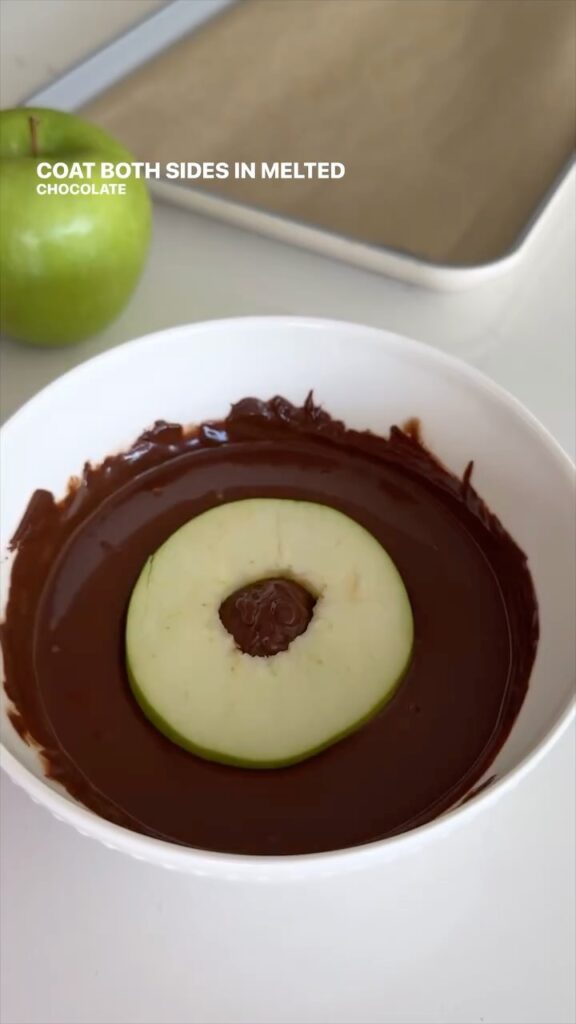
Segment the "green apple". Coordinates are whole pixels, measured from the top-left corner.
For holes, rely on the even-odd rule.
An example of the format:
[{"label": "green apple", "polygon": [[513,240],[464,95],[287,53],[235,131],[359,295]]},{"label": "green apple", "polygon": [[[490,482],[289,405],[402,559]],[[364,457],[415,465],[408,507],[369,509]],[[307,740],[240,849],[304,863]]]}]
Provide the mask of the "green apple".
[{"label": "green apple", "polygon": [[[17,108],[0,112],[0,327],[3,333],[17,339],[41,345],[59,345],[79,341],[101,330],[117,316],[126,303],[141,274],[149,246],[151,222],[150,202],[146,182],[133,176],[127,179],[101,177],[102,163],[132,163],[132,155],[99,128],[73,115],[49,109]],[[38,194],[37,185],[78,182],[79,178],[39,178],[39,166],[48,175],[57,164],[60,174],[76,165],[92,164],[90,179],[84,178],[80,183],[92,184],[96,192],[104,184],[125,184],[125,194]]]},{"label": "green apple", "polygon": [[[199,515],[175,532],[147,561],[133,591],[127,615],[126,648],[128,675],[134,696],[151,722],[174,742],[206,759],[255,768],[284,766],[305,759],[358,728],[391,698],[410,660],[414,632],[411,605],[401,576],[386,551],[368,531],[337,510],[312,502],[271,499],[248,499],[219,506]],[[253,582],[280,578],[296,581],[316,599],[311,621],[286,649],[267,657],[242,653],[218,614],[229,595]]]}]

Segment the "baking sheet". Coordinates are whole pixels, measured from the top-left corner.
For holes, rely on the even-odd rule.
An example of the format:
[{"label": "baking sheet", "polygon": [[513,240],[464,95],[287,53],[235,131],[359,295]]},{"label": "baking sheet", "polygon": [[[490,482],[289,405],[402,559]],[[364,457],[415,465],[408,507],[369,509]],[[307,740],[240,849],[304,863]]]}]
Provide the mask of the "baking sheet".
[{"label": "baking sheet", "polygon": [[346,178],[338,181],[205,180],[200,191],[207,197],[217,196],[373,247],[391,249],[443,266],[472,267],[501,259],[513,246],[574,149],[576,116],[576,5],[567,0],[243,0],[123,80],[85,108],[83,112],[124,141],[143,160],[223,161],[338,160],[347,164]]}]

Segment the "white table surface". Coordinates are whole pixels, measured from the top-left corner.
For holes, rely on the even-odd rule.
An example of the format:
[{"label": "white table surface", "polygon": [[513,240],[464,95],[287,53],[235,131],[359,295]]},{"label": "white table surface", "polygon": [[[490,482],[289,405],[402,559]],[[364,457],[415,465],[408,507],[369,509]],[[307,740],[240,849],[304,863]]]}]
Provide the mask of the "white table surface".
[{"label": "white table surface", "polygon": [[[534,772],[484,817],[407,861],[339,879],[271,886],[208,882],[139,864],[101,847],[57,822],[2,777],[1,1021],[5,1024],[323,1024],[491,1023],[499,1024],[563,1024],[574,1021],[574,812],[575,750],[573,729]],[[166,207],[157,207],[153,250],[146,275],[128,310],[106,333],[79,347],[43,352],[2,341],[1,415],[7,416],[39,388],[75,364],[126,339],[179,322],[238,314],[299,313],[362,321],[392,329],[460,355],[518,395],[573,455],[575,443],[575,370],[576,312],[575,194],[571,190],[522,266],[509,275],[466,294],[423,292]]]}]

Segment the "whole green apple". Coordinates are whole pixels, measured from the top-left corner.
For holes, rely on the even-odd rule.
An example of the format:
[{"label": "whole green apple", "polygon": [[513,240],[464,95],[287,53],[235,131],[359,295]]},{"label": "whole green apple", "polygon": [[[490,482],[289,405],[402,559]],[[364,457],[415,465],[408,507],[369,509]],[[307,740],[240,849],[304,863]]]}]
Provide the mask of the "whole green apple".
[{"label": "whole green apple", "polygon": [[[150,241],[151,212],[146,180],[137,178],[102,177],[102,164],[132,163],[133,157],[105,132],[75,116],[49,109],[18,108],[0,112],[0,330],[11,337],[39,345],[60,345],[79,341],[101,330],[118,315],[136,285],[144,265]],[[39,194],[37,187],[65,183],[93,187],[94,194]],[[80,164],[89,178],[66,177],[62,176]]]}]

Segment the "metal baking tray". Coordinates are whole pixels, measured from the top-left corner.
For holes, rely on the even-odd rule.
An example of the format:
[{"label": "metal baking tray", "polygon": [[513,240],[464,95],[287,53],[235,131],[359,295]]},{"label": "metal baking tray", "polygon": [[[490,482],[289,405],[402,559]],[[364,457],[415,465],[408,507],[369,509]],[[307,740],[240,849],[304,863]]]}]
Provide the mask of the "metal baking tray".
[{"label": "metal baking tray", "polygon": [[560,189],[574,187],[574,139],[576,119],[576,39],[572,5],[560,0],[511,0],[497,4],[474,0],[298,0],[201,0],[193,4],[176,1],[94,57],[88,76],[85,65],[76,70],[76,82],[55,83],[57,105],[78,109],[118,137],[143,161],[212,161],[337,160],[346,163],[346,177],[339,181],[287,181],[239,180],[152,183],[153,192],[166,201],[401,279],[438,288],[464,288],[510,268],[523,257]]}]

